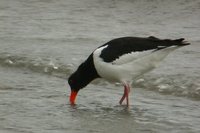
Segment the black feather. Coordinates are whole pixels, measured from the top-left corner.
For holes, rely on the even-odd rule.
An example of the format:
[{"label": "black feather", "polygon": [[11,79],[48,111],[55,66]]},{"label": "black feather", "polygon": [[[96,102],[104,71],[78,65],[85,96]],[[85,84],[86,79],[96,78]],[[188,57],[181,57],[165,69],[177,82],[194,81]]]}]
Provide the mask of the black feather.
[{"label": "black feather", "polygon": [[101,54],[100,57],[106,62],[111,62],[123,55],[128,53],[141,51],[152,50],[159,50],[167,47],[174,46],[182,46],[189,45],[189,43],[183,41],[184,39],[185,38],[175,39],[177,40],[165,39],[164,40],[151,36],[146,38],[134,37],[125,37],[119,38],[112,40],[101,46],[100,47],[108,45],[105,49],[103,49]]}]

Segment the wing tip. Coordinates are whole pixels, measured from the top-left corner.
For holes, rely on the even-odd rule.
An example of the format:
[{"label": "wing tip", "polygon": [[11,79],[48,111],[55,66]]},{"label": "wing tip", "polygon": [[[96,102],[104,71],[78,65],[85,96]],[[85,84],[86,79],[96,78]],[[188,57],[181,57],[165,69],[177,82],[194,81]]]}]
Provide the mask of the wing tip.
[{"label": "wing tip", "polygon": [[189,42],[184,39],[186,38],[181,38],[174,40],[174,41],[178,43],[179,46],[183,46],[190,45],[190,43]]}]

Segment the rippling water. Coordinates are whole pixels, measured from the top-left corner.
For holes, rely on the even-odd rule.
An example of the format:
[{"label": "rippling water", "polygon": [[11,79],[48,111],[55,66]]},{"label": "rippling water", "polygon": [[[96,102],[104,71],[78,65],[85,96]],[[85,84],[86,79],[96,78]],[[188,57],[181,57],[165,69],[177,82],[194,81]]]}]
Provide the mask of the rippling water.
[{"label": "rippling water", "polygon": [[[150,0],[127,0],[123,1],[113,0],[106,1],[94,0],[72,1],[74,0],[59,0],[55,1],[51,0],[0,0],[0,7],[0,103],[0,132],[4,133],[33,132],[42,132],[46,133],[53,132],[63,133],[70,132],[76,133],[101,132],[122,132],[129,133],[133,132],[144,133],[176,132],[185,133],[199,133],[200,113],[200,40],[199,36],[200,27],[199,23],[200,19],[200,2],[197,0],[186,1],[188,0],[162,1]],[[68,77],[87,56],[98,46],[114,38],[125,36],[149,36],[152,35],[163,38],[176,38],[185,37],[192,45],[181,48],[172,53],[162,62],[160,66],[151,72],[134,81],[130,99],[131,103],[130,109],[123,106],[119,106],[118,102],[123,92],[123,87],[118,84],[111,84],[103,80],[96,80],[81,91],[78,97],[76,107],[71,107],[68,102],[69,87],[66,81]]]}]

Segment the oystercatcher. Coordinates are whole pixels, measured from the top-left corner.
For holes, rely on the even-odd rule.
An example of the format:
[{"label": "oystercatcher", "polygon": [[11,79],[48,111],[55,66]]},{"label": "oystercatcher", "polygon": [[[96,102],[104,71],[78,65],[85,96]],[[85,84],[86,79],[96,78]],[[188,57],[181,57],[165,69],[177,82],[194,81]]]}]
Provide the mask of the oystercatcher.
[{"label": "oystercatcher", "polygon": [[109,81],[122,83],[124,87],[124,94],[119,102],[121,105],[126,97],[126,105],[129,106],[129,95],[132,81],[137,78],[143,74],[148,72],[155,68],[168,54],[176,49],[189,44],[188,42],[184,41],[184,38],[177,39],[173,40],[169,39],[161,39],[151,36],[146,38],[136,37],[125,37],[114,39],[108,42],[94,50],[90,56],[83,62],[73,74],[69,77],[68,82],[71,88],[71,94],[69,99],[72,106],[75,104],[75,100],[78,92],[87,85],[93,80],[97,78],[103,78]]}]

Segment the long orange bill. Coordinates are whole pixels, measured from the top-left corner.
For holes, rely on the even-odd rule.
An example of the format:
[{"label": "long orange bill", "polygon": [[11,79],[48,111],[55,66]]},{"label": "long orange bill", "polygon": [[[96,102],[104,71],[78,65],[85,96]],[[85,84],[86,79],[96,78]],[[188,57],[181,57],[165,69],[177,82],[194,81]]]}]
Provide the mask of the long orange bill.
[{"label": "long orange bill", "polygon": [[70,104],[73,105],[75,105],[76,95],[77,97],[78,92],[74,91],[71,91],[70,99],[68,100],[70,100]]}]

